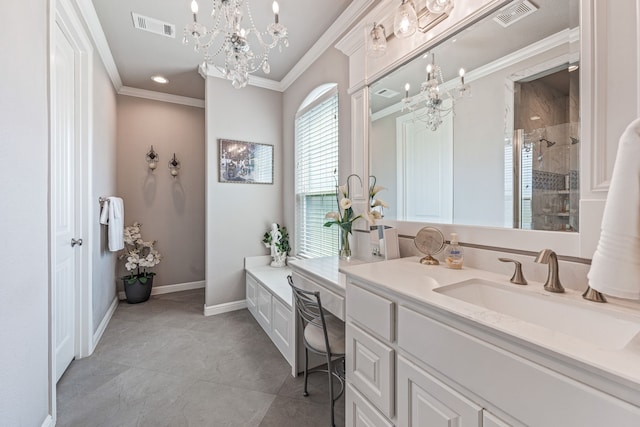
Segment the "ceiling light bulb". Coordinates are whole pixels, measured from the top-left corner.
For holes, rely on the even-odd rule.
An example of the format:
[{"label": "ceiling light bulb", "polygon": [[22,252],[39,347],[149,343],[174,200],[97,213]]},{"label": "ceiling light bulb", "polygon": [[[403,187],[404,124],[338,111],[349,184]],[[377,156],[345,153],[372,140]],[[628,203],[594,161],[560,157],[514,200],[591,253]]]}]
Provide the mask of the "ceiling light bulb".
[{"label": "ceiling light bulb", "polygon": [[401,4],[396,11],[394,18],[394,33],[396,37],[403,38],[409,37],[415,33],[418,24],[417,16],[412,0],[402,0]]},{"label": "ceiling light bulb", "polygon": [[462,68],[460,68],[459,72],[459,76],[462,77],[464,77],[465,73],[465,70]]},{"label": "ceiling light bulb", "polygon": [[427,9],[432,13],[436,14],[440,14],[445,12],[453,6],[453,0],[427,0],[426,5]]},{"label": "ceiling light bulb", "polygon": [[198,5],[196,1],[197,0],[193,0],[191,3],[191,10],[193,14],[197,14],[198,12]]},{"label": "ceiling light bulb", "polygon": [[169,80],[164,77],[159,75],[154,75],[156,76],[152,76],[151,78],[154,82],[162,84],[167,84]]},{"label": "ceiling light bulb", "polygon": [[279,12],[279,6],[277,2],[278,1],[274,1],[272,5],[272,10],[274,14],[278,14]]}]

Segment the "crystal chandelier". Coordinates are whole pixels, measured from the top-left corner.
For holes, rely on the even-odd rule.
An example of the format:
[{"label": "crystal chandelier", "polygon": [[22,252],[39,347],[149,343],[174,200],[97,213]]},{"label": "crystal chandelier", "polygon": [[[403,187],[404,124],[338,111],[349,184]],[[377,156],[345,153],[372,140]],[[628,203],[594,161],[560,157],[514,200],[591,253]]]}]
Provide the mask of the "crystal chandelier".
[{"label": "crystal chandelier", "polygon": [[[268,25],[265,32],[259,31],[255,26],[248,1],[242,0],[214,0],[211,15],[213,26],[209,29],[197,21],[198,7],[197,1],[193,0],[191,6],[193,21],[185,27],[183,43],[188,44],[190,37],[193,41],[195,51],[203,53],[206,66],[211,65],[217,68],[227,79],[232,80],[233,88],[241,88],[247,86],[249,74],[261,70],[266,74],[270,73],[269,51],[277,46],[282,50],[282,45],[288,48],[287,28],[279,22],[279,9],[277,1],[273,1],[274,22]],[[213,64],[213,59],[219,54],[224,54],[225,62],[223,67]],[[244,15],[248,17],[248,27],[242,27]]]},{"label": "crystal chandelier", "polygon": [[[424,122],[430,130],[436,131],[442,123],[444,117],[454,112],[455,100],[471,96],[470,86],[464,82],[464,76],[465,72],[462,67],[459,71],[460,83],[453,89],[453,93],[444,87],[444,80],[442,74],[441,68],[435,64],[435,54],[432,53],[432,62],[426,66],[426,79],[421,85],[419,94],[413,97],[409,97],[410,83],[405,84],[405,97],[402,102],[402,111],[408,110],[415,113],[420,112],[414,116]],[[445,105],[443,101],[450,98],[451,102],[449,106]]]}]

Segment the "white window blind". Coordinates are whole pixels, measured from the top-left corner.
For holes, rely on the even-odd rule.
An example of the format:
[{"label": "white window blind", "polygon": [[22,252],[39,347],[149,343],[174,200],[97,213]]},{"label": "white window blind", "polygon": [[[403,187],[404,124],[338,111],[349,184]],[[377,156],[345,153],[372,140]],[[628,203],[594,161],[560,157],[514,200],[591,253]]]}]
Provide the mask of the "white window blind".
[{"label": "white window blind", "polygon": [[334,85],[298,112],[296,119],[296,168],[295,189],[296,197],[295,206],[296,252],[298,256],[311,258],[338,254],[338,227],[324,227],[326,212],[337,211],[337,205],[335,191],[338,163],[338,103],[337,86]]}]

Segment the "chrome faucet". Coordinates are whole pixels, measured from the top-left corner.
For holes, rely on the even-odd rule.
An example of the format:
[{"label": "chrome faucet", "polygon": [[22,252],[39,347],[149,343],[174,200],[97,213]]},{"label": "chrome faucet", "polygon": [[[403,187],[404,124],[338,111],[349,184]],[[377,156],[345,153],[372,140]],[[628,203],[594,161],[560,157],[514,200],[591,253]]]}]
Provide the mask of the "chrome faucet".
[{"label": "chrome faucet", "polygon": [[560,281],[558,271],[558,262],[556,253],[550,249],[544,249],[540,251],[535,259],[535,263],[549,264],[548,276],[544,286],[545,291],[557,293],[562,293],[565,291]]}]

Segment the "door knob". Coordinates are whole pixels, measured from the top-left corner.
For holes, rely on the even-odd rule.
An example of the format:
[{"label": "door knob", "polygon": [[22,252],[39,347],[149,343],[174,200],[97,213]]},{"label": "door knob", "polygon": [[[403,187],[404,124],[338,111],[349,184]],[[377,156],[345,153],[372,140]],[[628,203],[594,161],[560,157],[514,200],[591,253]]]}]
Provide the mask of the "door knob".
[{"label": "door knob", "polygon": [[83,241],[80,237],[80,239],[76,239],[72,238],[71,241],[71,247],[73,247],[77,245],[82,247]]}]

